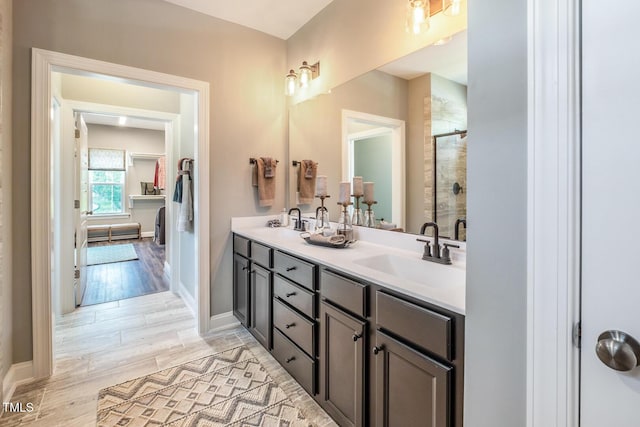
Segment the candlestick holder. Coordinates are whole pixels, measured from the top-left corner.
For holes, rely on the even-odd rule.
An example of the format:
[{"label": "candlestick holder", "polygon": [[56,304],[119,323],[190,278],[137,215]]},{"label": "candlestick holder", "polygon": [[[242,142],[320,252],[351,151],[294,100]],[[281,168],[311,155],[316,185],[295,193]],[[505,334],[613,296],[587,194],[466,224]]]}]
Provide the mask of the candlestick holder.
[{"label": "candlestick holder", "polygon": [[325,199],[330,197],[330,195],[316,195],[315,197],[319,198],[321,202],[321,206],[317,208],[316,213],[316,219],[315,232],[322,233],[326,228],[330,228],[330,224],[329,220],[328,211],[324,204]]},{"label": "candlestick holder", "polygon": [[362,209],[360,207],[360,199],[363,195],[352,195],[355,201],[355,208],[353,212],[352,219],[352,223],[353,225],[362,226],[364,222]]},{"label": "candlestick holder", "polygon": [[364,220],[364,226],[371,228],[375,228],[376,227],[375,218],[375,214],[373,210],[370,208],[374,205],[377,204],[377,201],[367,201],[363,202],[367,205],[367,210],[365,211]]},{"label": "candlestick holder", "polygon": [[338,234],[344,235],[347,241],[353,241],[353,229],[350,216],[348,210],[348,206],[353,204],[350,202],[343,202],[345,203],[338,202],[338,205],[342,205],[342,211],[338,223],[337,235]]}]

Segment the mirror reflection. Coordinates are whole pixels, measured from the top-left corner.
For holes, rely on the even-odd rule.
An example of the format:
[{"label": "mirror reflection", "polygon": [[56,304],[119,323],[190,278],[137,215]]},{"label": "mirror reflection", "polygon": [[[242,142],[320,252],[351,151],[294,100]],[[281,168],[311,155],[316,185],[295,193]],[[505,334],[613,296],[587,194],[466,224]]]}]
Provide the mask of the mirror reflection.
[{"label": "mirror reflection", "polygon": [[[454,238],[457,224],[459,240],[466,240],[466,149],[467,143],[466,124],[467,35],[465,31],[455,35],[444,45],[433,45],[356,78],[335,88],[329,93],[291,106],[289,112],[289,159],[297,161],[309,159],[318,163],[318,175],[326,175],[328,192],[333,197],[325,201],[331,220],[337,220],[339,212],[337,201],[340,181],[351,181],[353,176],[362,176],[364,181],[375,181],[375,197],[379,202],[372,207],[379,223],[382,218],[391,228],[418,234],[423,223],[435,220],[440,225],[440,236]],[[297,169],[290,165],[289,201],[291,206],[297,206]],[[304,210],[313,211],[319,203],[299,206]]]}]

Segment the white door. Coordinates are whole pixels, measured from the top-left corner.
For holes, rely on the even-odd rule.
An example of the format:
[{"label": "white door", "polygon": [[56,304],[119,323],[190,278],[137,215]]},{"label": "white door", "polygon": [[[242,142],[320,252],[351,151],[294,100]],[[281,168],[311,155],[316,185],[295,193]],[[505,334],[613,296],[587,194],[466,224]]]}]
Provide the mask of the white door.
[{"label": "white door", "polygon": [[620,427],[640,426],[640,368],[636,367],[626,372],[617,371],[605,365],[596,354],[596,345],[600,340],[602,355],[615,350],[618,369],[630,368],[635,357],[633,345],[599,335],[607,331],[621,331],[640,341],[640,226],[640,136],[637,129],[640,118],[640,51],[637,46],[640,35],[637,18],[640,7],[636,0],[623,0],[610,3],[583,1],[583,68],[583,129],[582,286],[581,412],[581,427],[615,426]]},{"label": "white door", "polygon": [[80,305],[86,288],[87,278],[86,270],[87,262],[87,218],[90,213],[88,206],[88,132],[86,124],[81,114],[76,114],[76,139],[75,168],[76,172],[75,177],[75,188],[76,200],[79,201],[76,207],[76,224],[75,265],[77,282],[75,288],[76,305]]}]

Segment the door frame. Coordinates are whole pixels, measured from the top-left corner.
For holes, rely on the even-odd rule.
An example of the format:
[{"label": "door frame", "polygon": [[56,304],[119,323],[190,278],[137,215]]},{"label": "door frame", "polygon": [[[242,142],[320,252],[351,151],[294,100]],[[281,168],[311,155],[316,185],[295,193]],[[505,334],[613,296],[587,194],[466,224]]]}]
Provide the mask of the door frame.
[{"label": "door frame", "polygon": [[117,80],[139,83],[158,88],[172,87],[180,91],[196,94],[198,103],[197,126],[197,142],[194,156],[197,163],[194,187],[194,223],[196,247],[196,287],[197,329],[200,334],[204,334],[210,330],[210,269],[209,222],[210,198],[209,193],[210,181],[209,118],[210,100],[209,83],[187,78],[40,49],[32,48],[31,149],[31,230],[33,367],[33,377],[37,379],[49,376],[53,373],[53,329],[51,289],[51,244],[50,195],[51,152],[50,145],[50,105],[52,93],[51,71],[77,72],[110,76]]},{"label": "door frame", "polygon": [[350,164],[350,155],[352,158],[353,153],[350,149],[350,141],[355,133],[349,133],[349,123],[353,121],[374,125],[380,128],[386,128],[391,131],[392,145],[392,188],[400,190],[392,193],[392,219],[399,228],[404,228],[406,223],[406,178],[404,173],[402,173],[406,163],[405,158],[406,146],[405,127],[405,121],[346,109],[342,109],[342,180],[349,180]]},{"label": "door frame", "polygon": [[580,349],[573,344],[573,329],[580,320],[581,202],[581,100],[580,93],[581,77],[580,0],[528,0],[528,126],[527,253],[527,427],[579,426]]},{"label": "door frame", "polygon": [[[62,105],[66,106],[74,113],[92,113],[112,115],[122,115],[161,121],[165,123],[165,147],[166,165],[175,165],[172,147],[180,141],[180,114],[103,104],[61,98]],[[166,253],[165,271],[170,271],[170,290],[175,293],[181,293],[177,278],[179,274],[178,255],[172,245],[175,240],[173,227],[167,227],[167,235],[168,249]],[[73,290],[73,284],[64,286],[61,282],[59,287],[60,313],[65,314],[76,310],[73,294],[69,294],[69,289]],[[173,224],[174,207],[173,203],[166,203],[166,224]],[[53,233],[54,247],[64,247],[63,243],[56,245],[57,240],[65,241],[65,235]],[[72,215],[75,210],[70,206],[60,207],[62,215]],[[63,169],[53,170],[54,175],[61,175]],[[73,276],[70,272],[64,276],[71,282]],[[62,182],[62,178],[57,178]],[[127,162],[129,161],[127,154]],[[171,194],[170,190],[167,194]]]}]

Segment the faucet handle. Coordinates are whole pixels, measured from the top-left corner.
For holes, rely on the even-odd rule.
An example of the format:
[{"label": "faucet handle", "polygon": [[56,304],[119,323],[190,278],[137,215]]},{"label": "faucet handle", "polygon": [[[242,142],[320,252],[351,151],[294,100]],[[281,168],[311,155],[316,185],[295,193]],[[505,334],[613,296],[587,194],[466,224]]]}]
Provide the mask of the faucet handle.
[{"label": "faucet handle", "polygon": [[425,243],[423,255],[423,259],[429,258],[432,256],[431,251],[431,242],[428,240],[417,238],[416,241],[423,242]]},{"label": "faucet handle", "polygon": [[450,263],[450,252],[449,248],[458,248],[461,246],[457,245],[448,243],[443,243],[442,254],[442,258],[448,263]]}]

